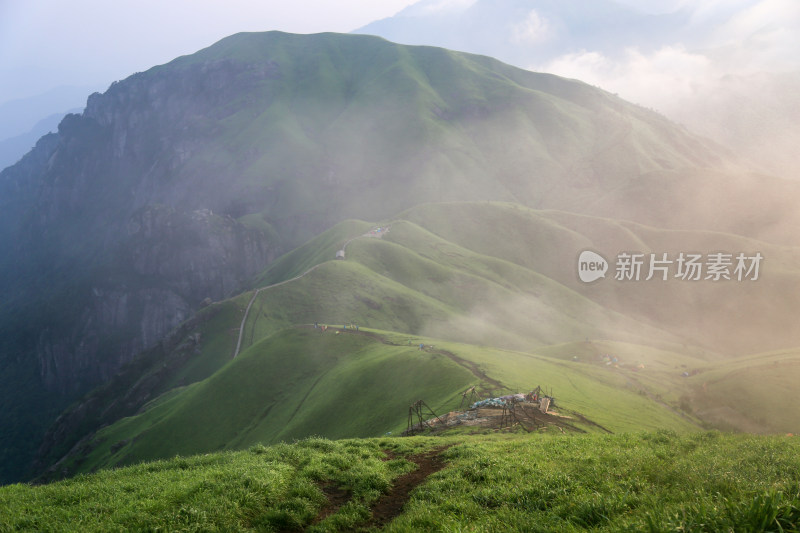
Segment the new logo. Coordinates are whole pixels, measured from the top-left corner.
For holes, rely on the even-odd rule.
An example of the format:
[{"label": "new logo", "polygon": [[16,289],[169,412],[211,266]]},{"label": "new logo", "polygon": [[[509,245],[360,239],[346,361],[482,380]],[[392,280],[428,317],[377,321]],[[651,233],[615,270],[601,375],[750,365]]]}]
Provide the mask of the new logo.
[{"label": "new logo", "polygon": [[586,250],[580,253],[578,260],[578,273],[579,277],[582,282],[589,283],[601,278],[604,278],[609,266],[607,261],[600,255],[590,250]]}]

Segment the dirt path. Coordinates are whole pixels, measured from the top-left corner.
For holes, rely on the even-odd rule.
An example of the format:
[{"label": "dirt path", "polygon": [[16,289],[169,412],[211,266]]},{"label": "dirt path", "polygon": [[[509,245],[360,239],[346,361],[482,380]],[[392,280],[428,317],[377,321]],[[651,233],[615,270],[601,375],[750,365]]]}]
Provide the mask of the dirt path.
[{"label": "dirt path", "polygon": [[[453,445],[444,446],[419,454],[403,457],[417,465],[416,469],[395,479],[391,489],[378,500],[372,507],[370,521],[358,527],[359,531],[382,527],[401,514],[404,506],[410,498],[410,493],[421,484],[432,474],[444,468],[447,464],[441,456],[442,452]],[[326,484],[321,487],[328,501],[310,525],[317,524],[326,518],[334,514],[352,498],[351,492],[331,484]],[[384,450],[386,461],[394,459],[398,457],[392,450]]]},{"label": "dirt path", "polygon": [[[240,352],[246,323],[250,310],[258,295],[262,291],[280,286],[300,279],[316,269],[324,263],[320,263],[310,268],[301,274],[290,279],[286,280],[267,286],[255,290],[246,308],[240,325],[236,347],[232,358],[237,357]],[[371,237],[370,232],[354,237],[346,241],[343,245],[342,250],[345,250],[348,245],[355,240],[364,237]],[[381,236],[389,231],[390,225]]]},{"label": "dirt path", "polygon": [[462,358],[448,351],[434,348],[429,351],[432,353],[437,353],[443,355],[464,368],[468,370],[477,378],[493,386],[500,390],[511,390],[495,379],[490,377],[484,372],[480,368],[476,363]]},{"label": "dirt path", "polygon": [[443,469],[447,464],[440,454],[450,446],[438,447],[426,453],[406,457],[406,459],[416,464],[417,468],[413,471],[398,477],[394,482],[390,491],[382,496],[372,507],[372,517],[366,527],[372,527],[381,528],[402,513],[403,507],[410,498],[410,493],[427,479],[430,475]]},{"label": "dirt path", "polygon": [[253,295],[245,310],[245,312],[240,325],[237,343],[233,356],[234,359],[240,352],[245,326],[250,310],[258,295],[262,291],[295,281],[303,277],[319,267],[323,262],[310,268],[301,274],[290,279],[264,287],[262,287],[254,291]]}]

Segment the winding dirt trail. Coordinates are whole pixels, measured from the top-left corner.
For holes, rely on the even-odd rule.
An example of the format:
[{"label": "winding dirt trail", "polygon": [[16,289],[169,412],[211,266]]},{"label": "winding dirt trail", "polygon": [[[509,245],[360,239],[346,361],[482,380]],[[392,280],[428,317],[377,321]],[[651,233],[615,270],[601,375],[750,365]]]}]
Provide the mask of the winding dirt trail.
[{"label": "winding dirt trail", "polygon": [[245,327],[246,322],[251,308],[255,300],[260,292],[269,289],[283,285],[299,279],[313,271],[324,263],[320,263],[310,268],[301,274],[290,279],[264,287],[255,290],[246,309],[240,325],[237,343],[233,356],[233,358],[237,357],[240,351]]},{"label": "winding dirt trail", "polygon": [[[292,278],[260,288],[255,290],[246,308],[240,325],[236,347],[232,358],[236,358],[240,352],[246,323],[250,310],[257,297],[260,292],[273,288],[298,280],[302,278],[327,262],[327,261],[313,266],[301,274]],[[371,231],[364,234],[353,237],[345,241],[341,249],[346,251],[347,246],[353,241],[360,238],[374,238]],[[387,234],[391,226],[386,226],[384,231],[379,234],[381,238],[386,232]]]},{"label": "winding dirt trail", "polygon": [[[450,444],[435,448],[429,451],[409,456],[402,457],[418,466],[416,469],[400,476],[394,480],[391,489],[379,498],[371,508],[371,518],[367,523],[358,527],[359,531],[383,527],[402,513],[404,505],[409,501],[412,491],[418,486],[425,482],[430,475],[443,469],[447,465],[441,453],[454,445]],[[315,525],[335,513],[351,499],[351,493],[344,489],[330,484],[326,484],[321,487],[328,501],[310,525]],[[385,461],[392,460],[398,457],[393,451],[388,449],[383,451],[386,455]]]},{"label": "winding dirt trail", "polygon": [[382,496],[372,507],[372,517],[367,527],[381,528],[387,524],[393,519],[401,514],[404,506],[410,498],[411,492],[431,475],[441,470],[447,465],[441,453],[451,446],[443,446],[421,454],[406,457],[404,458],[416,464],[417,468],[409,473],[402,475],[395,480],[390,491]]}]

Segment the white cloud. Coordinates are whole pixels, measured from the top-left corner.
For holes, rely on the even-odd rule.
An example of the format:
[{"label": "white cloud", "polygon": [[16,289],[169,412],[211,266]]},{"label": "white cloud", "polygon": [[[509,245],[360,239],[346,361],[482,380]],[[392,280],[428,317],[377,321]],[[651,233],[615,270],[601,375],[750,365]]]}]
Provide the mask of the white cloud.
[{"label": "white cloud", "polygon": [[695,24],[702,20],[710,31],[697,38],[690,49],[680,42],[670,43],[654,52],[645,54],[636,48],[628,48],[621,58],[612,59],[592,50],[561,56],[543,65],[537,65],[536,69],[582,80],[618,94],[624,98],[668,113],[684,99],[703,92],[709,94],[709,89],[727,74],[748,75],[759,72],[797,70],[800,66],[798,51],[800,47],[800,2],[793,0],[692,0],[683,2],[683,7],[693,9]]},{"label": "white cloud", "polygon": [[798,67],[798,50],[800,50],[800,4],[795,0],[762,0],[734,14],[709,35],[708,47],[717,47],[710,53],[729,70],[739,73],[755,72],[767,70],[786,70]]},{"label": "white cloud", "polygon": [[710,59],[700,54],[693,53],[678,45],[664,47],[647,56],[634,48],[627,49],[622,60],[612,60],[597,52],[584,52],[562,56],[543,66],[540,70],[566,77],[579,79],[618,94],[628,100],[651,107],[662,107],[663,103],[693,94],[699,87],[717,78],[718,73],[713,67]]},{"label": "white cloud", "polygon": [[552,31],[551,26],[547,19],[539,15],[535,10],[531,10],[525,19],[512,27],[511,36],[512,42],[518,44],[535,44],[543,42],[547,40],[551,37]]},{"label": "white cloud", "polygon": [[[655,109],[696,132],[714,139],[731,148],[740,156],[769,173],[797,179],[799,160],[795,149],[800,139],[800,101],[797,97],[800,77],[800,4],[796,0],[752,0],[740,12],[727,13],[729,6],[719,6],[713,1],[702,2],[707,19],[696,28],[708,30],[693,41],[691,48],[677,42],[664,46],[652,53],[643,53],[639,48],[629,48],[620,56],[611,57],[591,50],[561,56],[535,69],[582,80],[617,94],[627,100]],[[724,15],[711,13],[714,8],[726,10]]]},{"label": "white cloud", "polygon": [[692,14],[692,22],[695,24],[700,24],[710,20],[714,20],[721,17],[726,18],[739,11],[757,2],[759,0],[684,0],[681,4],[681,8],[688,9]]}]

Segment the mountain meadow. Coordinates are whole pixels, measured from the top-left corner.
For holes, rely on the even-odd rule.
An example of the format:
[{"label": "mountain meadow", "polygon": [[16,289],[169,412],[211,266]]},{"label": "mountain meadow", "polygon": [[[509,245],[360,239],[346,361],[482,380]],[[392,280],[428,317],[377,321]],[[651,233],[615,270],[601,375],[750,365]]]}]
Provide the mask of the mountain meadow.
[{"label": "mountain meadow", "polygon": [[89,97],[85,111],[69,115],[20,162],[0,172],[0,273],[0,428],[0,530],[515,531],[797,531],[800,523],[799,432],[800,331],[795,324],[800,302],[800,184],[750,170],[734,153],[660,116],[579,81],[517,69],[491,58],[431,47],[398,45],[370,35],[236,33],[199,52],[130,76]]}]

